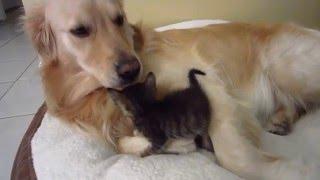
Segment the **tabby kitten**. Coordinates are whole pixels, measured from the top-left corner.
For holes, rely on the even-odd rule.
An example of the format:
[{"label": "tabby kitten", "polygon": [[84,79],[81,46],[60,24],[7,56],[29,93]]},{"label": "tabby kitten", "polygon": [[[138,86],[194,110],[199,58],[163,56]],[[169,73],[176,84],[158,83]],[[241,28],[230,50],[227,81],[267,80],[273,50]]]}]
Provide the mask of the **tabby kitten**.
[{"label": "tabby kitten", "polygon": [[151,142],[152,146],[148,153],[165,153],[164,146],[168,139],[188,138],[193,139],[197,139],[196,144],[200,143],[203,148],[213,152],[213,148],[212,143],[208,134],[209,121],[212,114],[209,101],[196,78],[196,75],[205,75],[205,73],[195,69],[189,71],[189,87],[185,89],[173,92],[168,95],[161,100],[157,100],[155,97],[156,93],[156,79],[154,73],[149,73],[145,81],[128,87],[122,91],[111,89],[109,91],[115,102],[133,117],[134,124],[137,130],[145,136]]}]

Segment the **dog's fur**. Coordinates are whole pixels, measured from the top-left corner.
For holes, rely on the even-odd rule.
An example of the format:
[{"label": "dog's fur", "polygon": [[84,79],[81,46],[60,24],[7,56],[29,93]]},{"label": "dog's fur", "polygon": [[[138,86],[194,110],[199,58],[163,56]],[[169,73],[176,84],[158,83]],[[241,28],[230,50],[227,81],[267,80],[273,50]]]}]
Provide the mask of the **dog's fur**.
[{"label": "dog's fur", "polygon": [[[290,126],[297,118],[297,107],[308,110],[309,105],[319,103],[320,99],[319,69],[320,63],[320,33],[293,25],[260,25],[237,23],[222,24],[187,30],[173,30],[160,33],[136,28],[135,33],[124,17],[124,25],[120,27],[115,24],[114,18],[121,14],[125,17],[121,2],[113,0],[73,1],[52,0],[28,12],[25,22],[26,29],[42,59],[42,78],[49,112],[63,120],[77,125],[90,131],[94,130],[108,138],[109,142],[116,142],[120,150],[127,151],[125,142],[122,137],[132,135],[132,124],[126,119],[109,99],[105,88],[120,88],[124,86],[116,75],[113,64],[117,62],[120,51],[140,58],[145,72],[154,72],[158,79],[159,96],[164,96],[169,92],[186,86],[185,75],[192,67],[205,70],[207,76],[201,78],[200,82],[208,96],[215,110],[215,115],[209,128],[209,133],[213,141],[217,158],[222,166],[247,179],[285,179],[292,178],[287,174],[294,173],[294,178],[301,179],[306,172],[304,167],[292,165],[282,158],[267,154],[260,149],[259,145],[261,129],[255,117],[262,120],[263,124],[271,130],[285,134],[279,123],[287,122]],[[93,35],[88,38],[82,39],[75,38],[70,32],[78,23],[85,23],[93,27]]]},{"label": "dog's fur", "polygon": [[121,107],[132,116],[134,127],[149,140],[152,146],[147,150],[146,154],[162,153],[166,153],[165,144],[171,139],[191,139],[200,141],[199,146],[213,152],[212,144],[208,132],[211,117],[213,113],[211,111],[210,103],[205,93],[202,89],[196,78],[196,75],[206,75],[201,71],[193,69],[189,73],[189,85],[187,88],[170,93],[160,100],[156,99],[156,78],[153,73],[149,73],[144,82],[135,84],[120,91],[112,89],[109,90],[110,95],[115,101]]}]

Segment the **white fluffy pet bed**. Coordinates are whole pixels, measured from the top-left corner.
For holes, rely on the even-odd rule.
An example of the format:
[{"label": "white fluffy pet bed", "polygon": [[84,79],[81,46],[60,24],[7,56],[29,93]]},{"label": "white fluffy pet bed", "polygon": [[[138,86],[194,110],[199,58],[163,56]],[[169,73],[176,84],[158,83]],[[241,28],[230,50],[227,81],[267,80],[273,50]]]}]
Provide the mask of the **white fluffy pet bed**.
[{"label": "white fluffy pet bed", "polygon": [[[198,152],[178,156],[174,155],[160,155],[144,158],[128,155],[117,155],[111,148],[107,148],[100,142],[92,138],[92,139],[65,125],[57,119],[47,114],[32,141],[32,150],[33,162],[36,175],[39,180],[54,179],[64,180],[65,179],[99,179],[122,180],[180,180],[207,180],[205,179],[229,180],[240,179],[240,178],[216,164],[214,156],[208,153]],[[305,118],[298,123],[294,131],[291,135],[284,137],[277,136],[266,133],[263,139],[264,148],[271,152],[293,159],[297,159],[303,162],[303,160],[318,162],[320,158],[320,111]],[[189,28],[203,26],[210,24],[221,23],[225,21],[202,20],[198,21],[191,21],[168,26],[156,30],[165,30],[175,28]]]}]

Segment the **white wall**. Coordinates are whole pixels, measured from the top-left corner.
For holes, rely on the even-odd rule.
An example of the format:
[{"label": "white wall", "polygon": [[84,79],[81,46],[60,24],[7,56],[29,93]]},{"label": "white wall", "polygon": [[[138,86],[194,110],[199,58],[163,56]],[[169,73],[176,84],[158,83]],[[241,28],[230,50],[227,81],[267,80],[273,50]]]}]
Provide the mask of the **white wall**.
[{"label": "white wall", "polygon": [[[224,19],[235,21],[256,22],[296,22],[306,26],[320,29],[320,0],[125,0],[125,5],[129,19],[133,22],[137,22],[141,21],[145,24],[148,24],[154,26],[158,26],[190,19],[199,19],[203,18]],[[36,2],[43,1],[45,0],[23,0],[26,10]]]},{"label": "white wall", "polygon": [[[156,26],[168,24],[185,20],[196,19],[224,19],[233,21],[256,22],[295,22],[309,27],[320,28],[320,0],[125,0],[125,5],[129,19],[133,22],[137,22],[141,21],[145,24],[149,24],[153,26]],[[33,0],[25,0],[29,2]]]}]

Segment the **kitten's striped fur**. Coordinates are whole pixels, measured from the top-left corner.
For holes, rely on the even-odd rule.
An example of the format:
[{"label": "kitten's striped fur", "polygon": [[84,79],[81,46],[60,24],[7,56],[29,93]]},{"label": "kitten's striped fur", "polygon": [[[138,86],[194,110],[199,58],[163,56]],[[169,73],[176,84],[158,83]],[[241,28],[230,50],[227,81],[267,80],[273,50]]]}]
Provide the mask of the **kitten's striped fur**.
[{"label": "kitten's striped fur", "polygon": [[146,137],[151,141],[152,145],[151,153],[162,153],[164,152],[163,148],[168,139],[187,138],[194,139],[199,136],[202,138],[197,138],[206,149],[213,151],[213,147],[208,134],[209,121],[212,114],[209,101],[196,78],[196,75],[205,75],[205,73],[199,70],[193,69],[189,73],[189,87],[185,89],[173,92],[166,96],[161,100],[156,100],[155,96],[156,92],[156,82],[154,74],[150,73],[144,82],[128,87],[122,91],[110,90],[112,95],[118,104],[119,104],[132,114],[136,128]]}]

